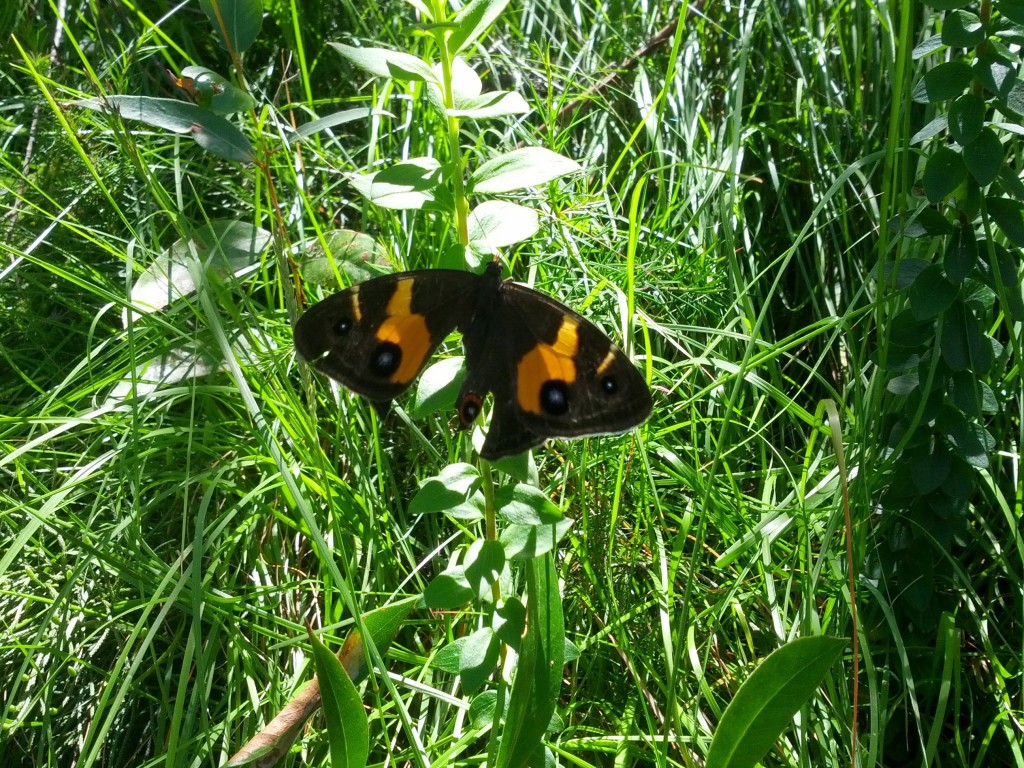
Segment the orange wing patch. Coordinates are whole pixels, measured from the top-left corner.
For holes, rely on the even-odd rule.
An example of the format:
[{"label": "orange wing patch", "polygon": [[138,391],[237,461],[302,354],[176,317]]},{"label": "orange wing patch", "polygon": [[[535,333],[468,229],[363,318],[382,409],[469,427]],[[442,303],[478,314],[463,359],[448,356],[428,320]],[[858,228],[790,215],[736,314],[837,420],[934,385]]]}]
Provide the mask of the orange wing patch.
[{"label": "orange wing patch", "polygon": [[401,363],[390,379],[393,383],[403,383],[411,381],[422,367],[431,349],[431,339],[425,316],[413,313],[411,307],[414,279],[404,279],[396,282],[395,291],[388,303],[386,311],[387,315],[376,332],[377,339],[382,342],[391,342],[401,349]]},{"label": "orange wing patch", "polygon": [[576,381],[577,371],[575,361],[579,345],[578,324],[574,319],[566,316],[559,327],[556,339],[553,344],[539,343],[520,359],[517,369],[517,399],[521,409],[536,415],[543,415],[540,402],[541,391],[544,384],[553,380],[563,381],[570,384]]}]

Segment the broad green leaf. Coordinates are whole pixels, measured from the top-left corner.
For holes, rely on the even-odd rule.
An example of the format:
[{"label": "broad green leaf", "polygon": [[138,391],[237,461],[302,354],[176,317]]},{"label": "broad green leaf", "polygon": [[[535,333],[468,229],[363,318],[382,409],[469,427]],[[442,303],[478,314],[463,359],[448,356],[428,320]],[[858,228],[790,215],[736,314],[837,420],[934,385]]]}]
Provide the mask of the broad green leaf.
[{"label": "broad green leaf", "polygon": [[982,424],[967,418],[959,411],[949,406],[942,410],[937,423],[938,428],[944,433],[958,455],[971,466],[980,469],[987,469],[990,463],[989,456],[996,446],[995,440]]},{"label": "broad green leaf", "polygon": [[998,412],[998,402],[993,391],[989,385],[969,371],[959,371],[952,374],[949,390],[950,399],[965,415],[979,419],[988,414]]},{"label": "broad green leaf", "polygon": [[457,107],[445,111],[449,116],[473,119],[484,119],[516,114],[525,114],[530,111],[530,107],[520,94],[516,92],[499,91],[485,93],[475,97],[457,102]]},{"label": "broad green leaf", "polygon": [[262,27],[263,8],[261,0],[200,0],[200,6],[207,17],[222,47],[240,54],[247,50],[257,38]]},{"label": "broad green leaf", "polygon": [[978,376],[986,373],[993,363],[993,351],[992,346],[973,312],[969,311],[962,302],[956,302],[944,316],[940,342],[942,357],[952,371],[973,370]]},{"label": "broad green leaf", "polygon": [[199,105],[222,115],[232,114],[252,109],[256,106],[256,101],[251,95],[235,86],[218,74],[204,67],[190,66],[182,70],[182,79],[188,86],[182,85],[196,100]]},{"label": "broad green leaf", "polygon": [[433,610],[454,610],[462,607],[475,598],[475,592],[469,585],[462,568],[454,565],[433,579],[427,586],[423,595],[426,606]]},{"label": "broad green leaf", "polygon": [[358,192],[375,204],[387,209],[410,210],[419,209],[434,199],[434,194],[440,183],[441,177],[441,164],[431,156],[410,159],[378,172],[367,174],[350,173],[345,176]]},{"label": "broad green leaf", "polygon": [[556,523],[565,518],[560,508],[549,499],[539,488],[521,483],[502,486],[495,496],[496,513],[504,520],[510,523],[525,525],[543,525]]},{"label": "broad green leaf", "polygon": [[428,367],[419,378],[414,397],[408,408],[410,415],[418,418],[437,411],[447,411],[452,409],[456,401],[465,373],[465,362],[463,357],[452,357],[442,359]]},{"label": "broad green leaf", "polygon": [[992,51],[979,54],[973,68],[974,77],[986,88],[994,94],[1002,98],[1008,97],[1016,79],[1016,71],[1014,62]]},{"label": "broad green leaf", "polygon": [[945,132],[949,126],[949,120],[947,114],[940,114],[934,118],[912,136],[910,140],[910,145],[917,145]]},{"label": "broad green leaf", "polygon": [[1003,164],[1003,147],[995,131],[990,127],[985,127],[980,133],[975,140],[966,145],[963,150],[963,160],[974,179],[982,186],[986,186],[992,183],[998,176]]},{"label": "broad green leaf", "polygon": [[474,727],[479,731],[483,732],[490,727],[492,723],[496,722],[497,695],[497,691],[493,690],[486,690],[474,698],[470,704],[469,711],[470,719]]},{"label": "broad green leaf", "polygon": [[346,229],[337,229],[324,232],[321,237],[308,242],[306,256],[301,261],[303,278],[307,284],[323,286],[331,290],[339,288],[338,272],[342,273],[350,283],[360,283],[373,277],[394,273],[394,268],[382,246],[372,237],[364,233]]},{"label": "broad green leaf", "polygon": [[470,588],[474,589],[479,599],[490,600],[492,585],[501,578],[506,562],[504,549],[500,543],[494,540],[478,539],[468,549],[464,563],[464,574]]},{"label": "broad green leaf", "polygon": [[918,348],[933,339],[935,326],[934,322],[917,320],[909,308],[897,314],[890,322],[888,330],[890,340],[894,345],[914,349]]},{"label": "broad green leaf", "polygon": [[430,65],[417,57],[407,53],[378,48],[357,48],[340,43],[330,42],[329,44],[345,58],[360,68],[376,76],[393,78],[404,81],[419,81],[438,84],[437,79]]},{"label": "broad green leaf", "polygon": [[908,294],[910,306],[915,318],[919,320],[925,320],[935,317],[948,308],[956,298],[958,290],[956,286],[946,279],[941,268],[936,265],[927,269],[920,274],[911,286]]},{"label": "broad green leaf", "polygon": [[357,690],[336,656],[332,653],[311,632],[309,633],[330,746],[331,764],[336,768],[363,768],[366,764],[369,752],[368,720]]},{"label": "broad green leaf", "polygon": [[409,512],[417,515],[444,512],[465,501],[472,492],[479,488],[481,480],[478,470],[472,465],[465,463],[455,463],[445,467],[439,475],[421,481],[419,490],[409,504]]},{"label": "broad green leaf", "polygon": [[[271,240],[270,233],[243,222],[231,220],[215,220],[196,229],[189,240],[178,240],[168,250],[156,257],[134,283],[130,296],[135,318],[162,309],[177,300],[195,292],[201,280],[210,272],[222,280],[232,276],[239,276],[259,265],[261,255]],[[122,321],[127,326],[129,308],[122,312]]]},{"label": "broad green leaf", "polygon": [[553,557],[549,554],[532,560],[527,567],[527,634],[523,637],[495,764],[496,768],[523,768],[536,756],[541,754],[541,740],[551,722],[561,683],[565,633],[558,574]]},{"label": "broad green leaf", "polygon": [[953,456],[940,442],[915,446],[907,450],[905,461],[909,462],[910,472],[910,478],[919,492],[923,494],[929,493],[939,487],[947,479],[953,460]]},{"label": "broad green leaf", "polygon": [[529,187],[539,186],[566,175],[581,171],[581,166],[573,160],[564,156],[541,147],[531,147],[512,151],[486,161],[470,177],[470,187],[473,192],[484,194],[504,193]]},{"label": "broad green leaf", "polygon": [[536,211],[519,205],[502,201],[485,201],[478,206],[469,214],[469,244],[471,249],[483,253],[492,253],[502,247],[515,244],[526,240],[533,236],[540,228]]},{"label": "broad green leaf", "polygon": [[[384,654],[393,641],[408,615],[421,599],[417,596],[403,599],[362,615],[363,626],[380,654]],[[353,683],[358,684],[368,676],[367,656],[363,641],[359,630],[353,630],[345,640],[342,650],[338,655],[343,667]]]},{"label": "broad green leaf", "polygon": [[525,628],[526,618],[526,608],[518,597],[510,597],[496,607],[493,619],[493,629],[500,640],[518,652],[521,639]]},{"label": "broad green leaf", "polygon": [[722,716],[708,752],[704,768],[751,768],[766,755],[801,707],[809,701],[829,670],[840,657],[849,642],[845,639],[821,636],[796,639],[771,653],[744,682]]},{"label": "broad green leaf", "polygon": [[886,389],[893,394],[900,396],[908,395],[918,387],[919,383],[919,373],[915,371],[892,377],[887,383]]},{"label": "broad green leaf", "polygon": [[1024,247],[1024,204],[1019,201],[1006,198],[988,197],[986,201],[987,210],[992,219],[1012,244],[1018,247]]},{"label": "broad green leaf", "polygon": [[464,636],[455,639],[441,647],[434,656],[432,662],[432,668],[451,674],[458,674],[461,663],[462,648],[468,639]]},{"label": "broad green leaf", "polygon": [[973,77],[971,67],[964,61],[959,59],[955,61],[942,63],[929,70],[913,88],[912,97],[916,102],[935,103],[944,101],[960,96],[970,83]]},{"label": "broad green leaf", "polygon": [[984,125],[986,106],[984,101],[974,93],[968,93],[960,96],[954,100],[950,106],[948,118],[948,125],[950,133],[954,139],[963,146],[973,141],[980,133]]},{"label": "broad green leaf", "polygon": [[959,285],[977,264],[978,254],[978,243],[972,228],[958,225],[948,239],[943,262],[947,278],[955,284]]},{"label": "broad green leaf", "polygon": [[963,10],[955,10],[944,15],[941,37],[943,43],[951,47],[966,48],[972,48],[982,41],[986,35],[986,31],[979,17],[974,13]]},{"label": "broad green leaf", "polygon": [[925,192],[929,200],[934,203],[941,202],[964,182],[967,176],[967,170],[962,157],[959,153],[948,147],[941,147],[928,159],[922,180]]},{"label": "broad green leaf", "polygon": [[912,59],[916,61],[927,56],[944,47],[942,42],[942,38],[941,34],[936,34],[917,44],[912,51]]},{"label": "broad green leaf", "polygon": [[152,126],[180,134],[188,134],[198,144],[212,154],[225,159],[238,162],[249,162],[255,157],[252,145],[239,129],[222,117],[198,105],[177,100],[138,96],[113,95],[100,99],[88,99],[72,102],[73,106],[104,112],[113,109],[124,119],[139,121]]},{"label": "broad green leaf", "polygon": [[452,21],[455,27],[449,39],[450,49],[455,53],[459,53],[465,50],[477,40],[493,23],[508,4],[509,0],[473,0],[461,8]]},{"label": "broad green leaf", "polygon": [[462,684],[467,694],[472,694],[479,690],[496,669],[500,650],[500,643],[490,627],[481,627],[469,635],[460,646],[459,665],[459,672]]},{"label": "broad green leaf", "polygon": [[[460,103],[472,100],[481,94],[483,86],[479,75],[466,62],[462,57],[457,57],[452,61],[451,74],[451,102],[456,108]],[[440,115],[445,115],[448,111],[447,103],[442,88],[445,81],[442,67],[440,63],[435,63],[432,68],[435,81],[428,84],[426,93],[429,101]]]},{"label": "broad green leaf", "polygon": [[504,547],[507,558],[520,560],[535,558],[552,550],[566,533],[572,528],[573,520],[566,518],[557,523],[542,526],[510,524],[501,533],[499,539]]},{"label": "broad green leaf", "polygon": [[952,223],[930,205],[923,205],[918,210],[909,215],[901,215],[890,218],[886,223],[891,230],[906,238],[930,237],[947,234],[952,231]]}]

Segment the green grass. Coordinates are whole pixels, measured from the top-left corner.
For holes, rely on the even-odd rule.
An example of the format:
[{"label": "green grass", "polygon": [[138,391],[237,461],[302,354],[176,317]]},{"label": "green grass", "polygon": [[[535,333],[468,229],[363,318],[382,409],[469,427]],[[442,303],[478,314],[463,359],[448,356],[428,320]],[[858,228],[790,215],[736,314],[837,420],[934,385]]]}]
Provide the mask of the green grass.
[{"label": "green grass", "polygon": [[[549,293],[597,322],[649,371],[656,409],[647,425],[626,436],[554,443],[536,452],[536,485],[575,520],[556,557],[566,636],[580,651],[563,669],[556,710],[562,729],[547,735],[560,765],[702,766],[718,723],[740,685],[767,655],[790,639],[823,634],[859,638],[859,699],[854,701],[854,662],[849,651],[775,744],[762,765],[850,765],[854,703],[859,731],[856,765],[1020,765],[1023,657],[1020,246],[1011,222],[972,202],[970,181],[938,202],[917,186],[945,137],[911,145],[947,102],[912,102],[922,72],[959,52],[911,56],[917,44],[937,32],[941,18],[858,3],[636,5],[511,4],[469,60],[490,89],[517,89],[533,109],[527,116],[462,124],[461,149],[480,156],[540,145],[577,160],[585,168],[516,201],[541,212],[539,233],[505,254],[517,279]],[[472,542],[485,538],[482,524],[418,512],[412,504],[420,482],[458,461],[475,460],[450,411],[379,418],[363,400],[311,375],[295,358],[290,325],[324,290],[304,265],[317,240],[341,227],[369,234],[404,269],[437,267],[459,239],[449,217],[422,211],[388,211],[362,200],[341,174],[380,169],[411,156],[446,157],[444,125],[414,88],[352,69],[327,42],[434,54],[407,4],[274,6],[246,57],[243,80],[195,5],[75,4],[60,35],[51,8],[7,10],[14,34],[1,40],[6,64],[0,84],[0,765],[220,765],[273,718],[313,673],[308,624],[337,651],[357,616],[421,592]],[[488,619],[484,601],[457,610],[413,611],[360,691],[369,718],[370,764],[481,765],[488,755],[488,729],[468,709],[473,698],[437,657]],[[259,106],[231,118],[255,145],[257,162],[238,163],[176,135],[68,104],[112,93],[184,99],[165,72],[203,65],[246,87]],[[202,290],[123,323],[130,288],[159,255],[212,221],[234,219],[273,236],[253,271],[204,280]],[[961,309],[934,307],[937,291],[913,281],[927,263],[951,276],[950,233],[902,237],[896,225],[929,208],[977,234],[981,256]],[[999,344],[990,367],[951,368],[942,329],[977,326]],[[678,33],[616,82],[587,94],[587,109],[559,115],[662,27],[682,15]],[[331,751],[323,717],[311,719],[285,764],[326,765]],[[355,107],[381,110],[297,144],[282,139],[287,127]],[[975,197],[1013,196],[1019,141],[1013,112],[1000,113],[1007,174]],[[146,384],[147,365],[179,358],[203,368]],[[993,402],[973,414],[971,396],[940,398],[983,381]],[[840,438],[849,472],[851,530],[833,438]],[[852,544],[858,625],[850,608],[847,543]],[[501,585],[507,597],[526,584],[520,566]],[[839,435],[823,421],[822,402],[836,403]],[[921,371],[916,390],[900,390],[897,376]],[[996,281],[999,244],[1008,245],[1009,266]]]}]

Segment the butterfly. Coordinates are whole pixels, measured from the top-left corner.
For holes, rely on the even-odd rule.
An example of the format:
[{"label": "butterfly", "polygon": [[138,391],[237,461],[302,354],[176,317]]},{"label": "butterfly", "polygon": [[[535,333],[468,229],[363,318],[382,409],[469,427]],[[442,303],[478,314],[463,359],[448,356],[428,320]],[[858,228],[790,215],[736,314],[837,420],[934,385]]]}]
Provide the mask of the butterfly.
[{"label": "butterfly", "polygon": [[491,261],[483,274],[451,270],[412,271],[377,277],[334,294],[309,309],[294,326],[294,342],[299,355],[321,372],[375,403],[383,410],[417,378],[440,343],[456,329],[462,332],[466,373],[456,404],[461,425],[467,429],[481,413],[486,394],[493,396],[491,424],[479,455],[488,461],[521,453],[555,437],[567,438],[624,432],[646,421],[652,409],[652,398],[644,378],[620,349],[592,323],[552,298],[502,277],[500,264]]}]

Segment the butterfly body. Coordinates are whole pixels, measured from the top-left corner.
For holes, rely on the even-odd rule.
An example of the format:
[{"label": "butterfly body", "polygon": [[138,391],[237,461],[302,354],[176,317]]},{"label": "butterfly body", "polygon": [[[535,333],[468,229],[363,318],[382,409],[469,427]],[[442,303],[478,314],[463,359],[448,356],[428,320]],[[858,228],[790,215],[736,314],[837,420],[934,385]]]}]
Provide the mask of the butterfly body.
[{"label": "butterfly body", "polygon": [[411,385],[439,344],[454,330],[461,330],[466,356],[466,375],[456,404],[461,422],[467,428],[477,417],[488,392],[493,395],[493,414],[480,456],[491,461],[541,445],[549,437],[575,437],[622,432],[644,422],[653,406],[646,382],[624,354],[596,326],[552,298],[501,277],[500,267],[493,262],[483,275],[451,270],[429,270],[378,277],[335,294],[311,308],[294,327],[297,352],[322,372],[376,403],[386,404]]}]

